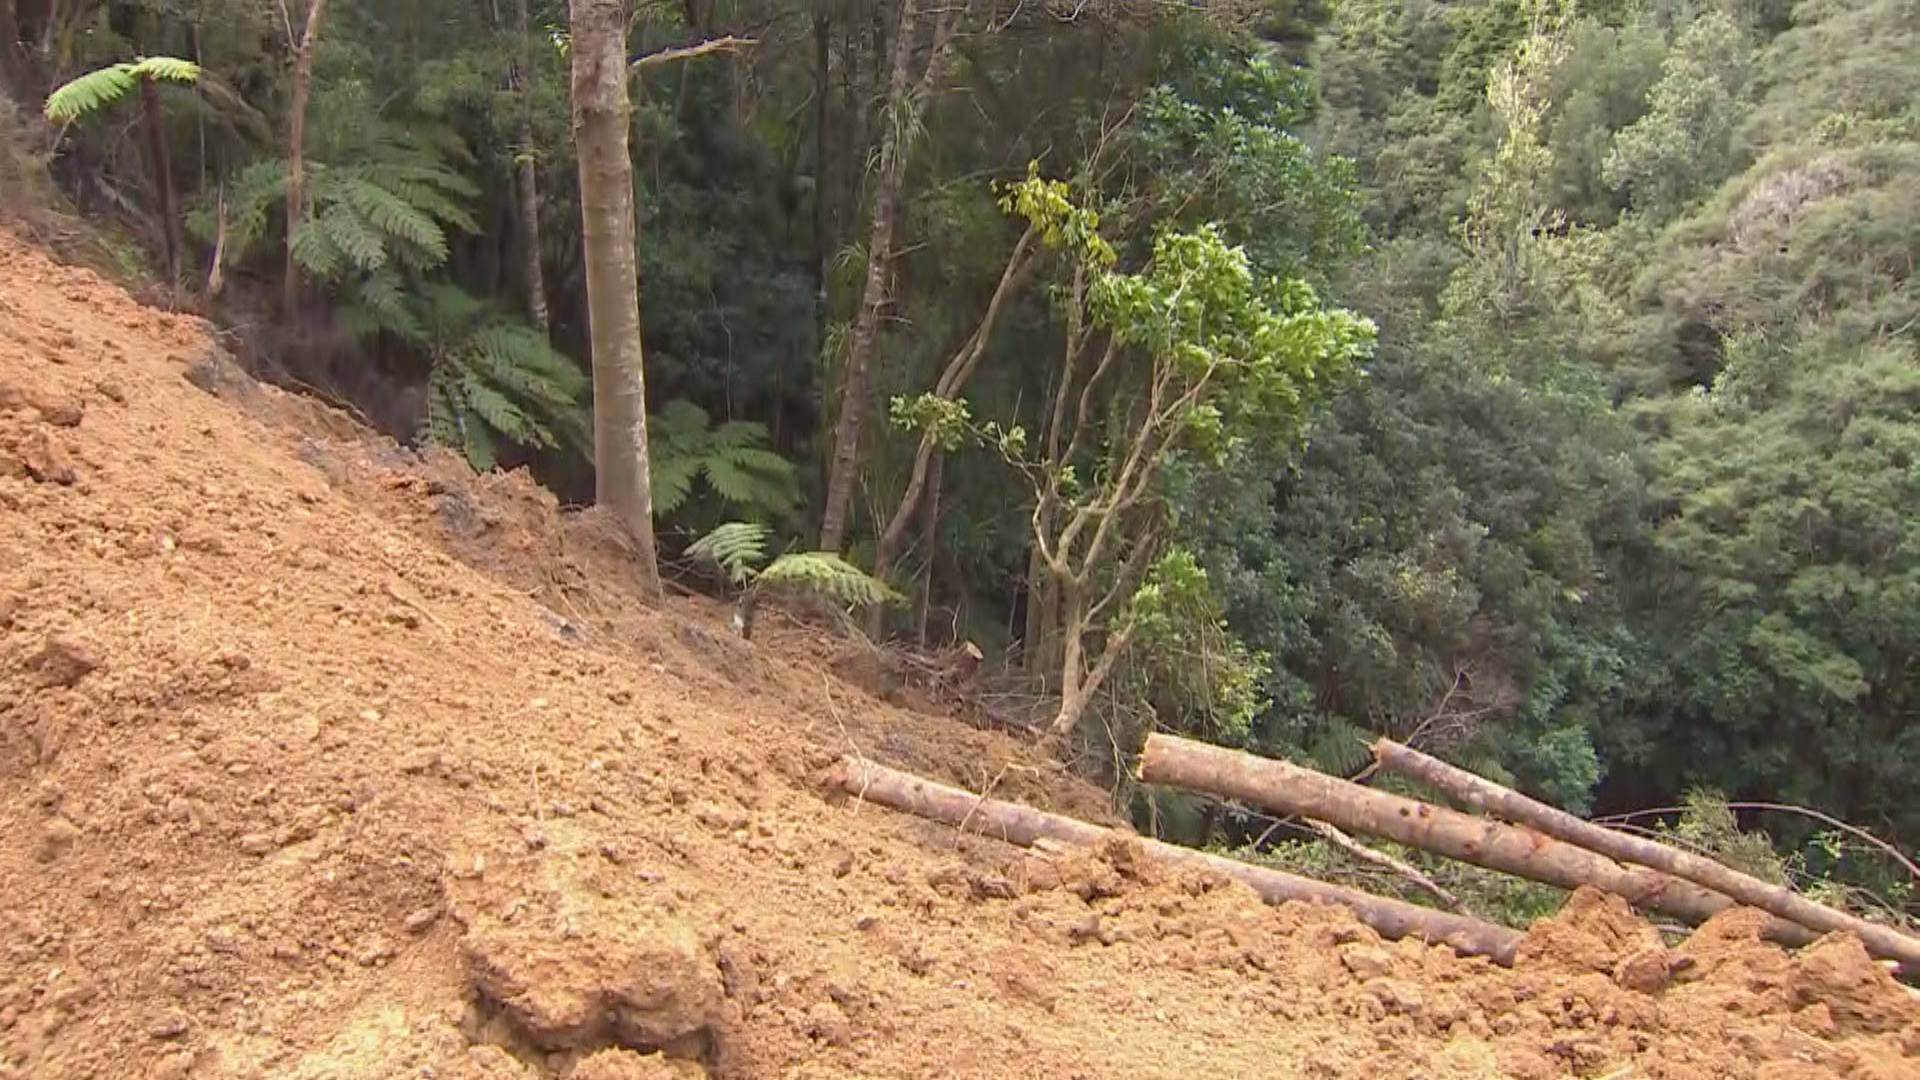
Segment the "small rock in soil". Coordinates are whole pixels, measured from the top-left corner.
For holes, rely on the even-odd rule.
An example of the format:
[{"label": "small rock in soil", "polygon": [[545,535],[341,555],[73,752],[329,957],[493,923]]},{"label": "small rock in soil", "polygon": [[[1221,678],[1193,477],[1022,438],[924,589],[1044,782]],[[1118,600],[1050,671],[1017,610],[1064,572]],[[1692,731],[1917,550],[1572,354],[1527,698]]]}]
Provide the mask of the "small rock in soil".
[{"label": "small rock in soil", "polygon": [[80,829],[72,822],[63,817],[53,817],[42,826],[39,838],[38,856],[42,862],[50,862],[58,858],[71,848],[81,835]]},{"label": "small rock in soil", "polygon": [[416,935],[427,931],[437,919],[440,914],[436,909],[430,907],[417,909],[409,913],[403,921],[403,925],[407,932]]},{"label": "small rock in soil", "polygon": [[1355,976],[1363,980],[1373,979],[1390,973],[1393,967],[1393,956],[1386,950],[1378,947],[1361,945],[1343,949],[1341,955],[1342,962]]},{"label": "small rock in soil", "polygon": [[99,660],[87,647],[72,638],[56,635],[48,638],[39,651],[28,658],[26,667],[37,673],[37,683],[40,688],[71,687],[99,667]]},{"label": "small rock in soil", "polygon": [[275,844],[273,835],[265,832],[255,832],[242,835],[238,841],[238,847],[242,853],[255,856],[262,856],[274,850]]},{"label": "small rock in soil", "polygon": [[36,407],[43,422],[57,427],[70,428],[78,426],[82,421],[84,414],[84,407],[78,399],[67,397],[57,397],[36,402]]},{"label": "small rock in soil", "polygon": [[28,474],[38,481],[63,485],[72,485],[77,477],[71,456],[63,444],[43,429],[30,435],[21,451],[21,459]]},{"label": "small rock in soil", "polygon": [[807,1019],[807,1034],[829,1046],[842,1047],[849,1045],[852,1040],[852,1025],[842,1009],[831,1001],[824,1001],[816,1004],[809,1011]]},{"label": "small rock in soil", "polygon": [[162,1040],[173,1039],[185,1034],[189,1029],[189,1021],[180,1013],[169,1013],[149,1027],[149,1034],[152,1038]]}]

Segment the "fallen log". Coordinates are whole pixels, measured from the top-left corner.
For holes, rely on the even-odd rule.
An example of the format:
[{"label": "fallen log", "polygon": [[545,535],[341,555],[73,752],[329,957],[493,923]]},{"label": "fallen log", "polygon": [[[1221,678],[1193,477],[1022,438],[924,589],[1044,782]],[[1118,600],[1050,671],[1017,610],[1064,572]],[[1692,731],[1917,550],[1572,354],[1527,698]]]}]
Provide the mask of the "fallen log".
[{"label": "fallen log", "polygon": [[1622,861],[1649,867],[1722,893],[1734,900],[1816,932],[1846,932],[1854,935],[1878,958],[1897,961],[1907,970],[1920,970],[1920,939],[1884,925],[1876,924],[1816,902],[1784,887],[1773,885],[1705,857],[1682,851],[1657,841],[1604,828],[1383,737],[1373,745],[1373,753],[1381,768],[1418,780],[1478,811],[1531,827],[1550,836]]},{"label": "fallen log", "polygon": [[[1570,890],[1589,885],[1621,896],[1638,907],[1660,911],[1696,924],[1733,905],[1731,898],[1646,867],[1623,865],[1604,856],[1527,829],[1394,795],[1287,763],[1158,733],[1148,737],[1139,771],[1140,779],[1237,800],[1277,813],[1302,815],[1353,832],[1384,838],[1439,855]],[[1770,939],[1791,944],[1805,944],[1815,936],[1793,924],[1776,920],[1765,932]]]},{"label": "fallen log", "polygon": [[1025,847],[1044,846],[1051,841],[1091,848],[1112,839],[1138,840],[1149,859],[1169,866],[1218,874],[1245,883],[1270,904],[1297,901],[1341,905],[1386,939],[1414,937],[1449,946],[1462,954],[1486,956],[1503,965],[1510,965],[1521,936],[1517,931],[1466,916],[1431,909],[1114,830],[1018,804],[991,799],[850,756],[841,760],[834,783],[856,798]]}]

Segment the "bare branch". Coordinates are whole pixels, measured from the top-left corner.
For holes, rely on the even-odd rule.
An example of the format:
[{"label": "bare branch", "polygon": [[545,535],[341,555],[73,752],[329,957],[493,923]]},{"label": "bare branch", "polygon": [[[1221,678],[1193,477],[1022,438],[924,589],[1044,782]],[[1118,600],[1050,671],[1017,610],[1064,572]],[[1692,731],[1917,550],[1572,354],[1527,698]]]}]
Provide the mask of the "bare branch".
[{"label": "bare branch", "polygon": [[1457,912],[1464,911],[1457,896],[1437,883],[1429,876],[1410,864],[1360,843],[1336,827],[1321,821],[1308,819],[1308,826],[1329,843],[1358,860],[1386,869],[1404,878],[1439,901],[1448,908]]},{"label": "bare branch", "polygon": [[642,55],[630,62],[629,71],[636,71],[651,66],[719,53],[734,53],[757,44],[759,39],[739,37],[731,34],[719,38],[712,39],[688,46],[669,48]]}]

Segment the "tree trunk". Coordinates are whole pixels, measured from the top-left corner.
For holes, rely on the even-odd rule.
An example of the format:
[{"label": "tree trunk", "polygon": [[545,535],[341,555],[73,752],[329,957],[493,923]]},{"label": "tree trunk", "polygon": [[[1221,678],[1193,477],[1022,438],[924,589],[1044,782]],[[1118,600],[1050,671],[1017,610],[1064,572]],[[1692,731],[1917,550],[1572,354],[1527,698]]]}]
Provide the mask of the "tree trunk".
[{"label": "tree trunk", "polygon": [[1059,625],[1062,658],[1060,668],[1060,705],[1049,730],[1052,737],[1059,738],[1070,734],[1077,726],[1086,706],[1088,694],[1083,690],[1084,660],[1085,602],[1080,590],[1069,584],[1055,584],[1063,616]]},{"label": "tree trunk", "polygon": [[849,339],[824,507],[820,550],[838,552],[844,545],[853,489],[857,481],[866,416],[870,371],[882,315],[889,302],[888,280],[898,203],[912,149],[907,123],[929,98],[944,66],[957,9],[949,8],[939,17],[926,63],[915,86],[909,87],[910,61],[915,47],[918,7],[915,0],[904,0],[891,51],[888,96],[893,112],[883,124],[862,299]]},{"label": "tree trunk", "polygon": [[[169,297],[178,284],[179,270],[179,215],[176,209],[176,198],[157,84],[149,77],[142,76],[141,81],[143,124],[146,131],[157,199],[157,210],[161,223]],[[1,5],[12,1],[0,0]]]},{"label": "tree trunk", "polygon": [[[1054,647],[1058,639],[1058,591],[1051,573],[1037,547],[1032,546],[1026,579],[1028,584],[1025,635],[1022,643],[1023,665],[1038,686],[1045,687],[1059,667]],[[1041,527],[1051,530],[1052,521],[1049,515]]]},{"label": "tree trunk", "polygon": [[928,627],[935,566],[938,555],[938,531],[941,491],[944,475],[944,453],[936,452],[933,458],[925,497],[922,508],[921,543],[923,567],[912,620],[915,641],[922,649],[928,646]]},{"label": "tree trunk", "polygon": [[20,94],[24,87],[23,68],[20,45],[20,32],[14,0],[0,0],[0,94]]},{"label": "tree trunk", "polygon": [[831,18],[817,7],[814,16],[816,83],[814,150],[816,157],[813,195],[811,251],[815,293],[815,346],[826,339],[828,308],[829,215],[830,196],[833,186],[829,172],[831,153],[830,81],[831,69]]},{"label": "tree trunk", "polygon": [[1414,937],[1449,946],[1464,954],[1487,956],[1504,965],[1510,964],[1522,936],[1514,930],[1456,914],[1442,912],[1098,826],[1016,804],[983,797],[850,756],[839,763],[835,783],[856,798],[1022,846],[1044,839],[1086,847],[1136,843],[1150,860],[1181,870],[1218,874],[1246,884],[1269,903],[1303,902],[1341,905],[1385,938]]},{"label": "tree trunk", "polygon": [[[1283,762],[1157,733],[1148,738],[1139,769],[1140,779],[1241,801],[1274,813],[1302,815],[1348,831],[1389,839],[1425,851],[1570,890],[1586,885],[1611,892],[1642,908],[1651,908],[1696,924],[1733,905],[1730,898],[1647,868],[1621,865],[1592,852],[1527,830],[1386,793]],[[1803,929],[1778,921],[1770,927],[1769,937],[1797,945],[1812,939]]]},{"label": "tree trunk", "polygon": [[327,0],[310,0],[307,16],[300,40],[296,46],[294,78],[289,114],[287,198],[287,246],[284,278],[283,315],[291,320],[297,316],[300,287],[300,274],[294,255],[294,238],[296,230],[304,226],[306,217],[304,185],[304,133],[306,109],[310,91],[314,46],[323,21]]},{"label": "tree trunk", "polygon": [[533,100],[533,51],[530,20],[527,0],[516,0],[517,28],[520,40],[520,51],[514,65],[512,79],[521,97],[521,108],[518,120],[518,147],[515,153],[515,181],[522,231],[522,274],[530,320],[545,335],[550,335],[550,316],[544,285],[537,177],[537,157],[532,124]]},{"label": "tree trunk", "polygon": [[634,540],[644,591],[656,599],[661,593],[653,531],[636,256],[636,226],[629,149],[630,108],[626,48],[627,9],[622,0],[570,0],[573,129],[579,161],[583,242],[593,370],[596,501],[612,512]]},{"label": "tree trunk", "polygon": [[[843,546],[864,429],[869,369],[880,317],[887,301],[887,275],[900,188],[904,175],[901,159],[908,147],[902,147],[898,123],[883,124],[869,232],[867,265],[860,308],[857,313],[843,367],[840,399],[823,513],[820,550],[837,553]],[[893,43],[887,97],[895,109],[908,109],[909,70],[918,10],[915,0],[904,0]]]},{"label": "tree trunk", "polygon": [[1651,840],[1598,826],[1384,737],[1374,744],[1373,753],[1381,768],[1418,780],[1483,813],[1533,827],[1547,835],[1621,861],[1649,867],[1724,894],[1734,900],[1818,932],[1847,932],[1860,939],[1876,957],[1898,961],[1906,970],[1920,970],[1920,939],[1809,900],[1787,888],[1772,885],[1706,858]]}]

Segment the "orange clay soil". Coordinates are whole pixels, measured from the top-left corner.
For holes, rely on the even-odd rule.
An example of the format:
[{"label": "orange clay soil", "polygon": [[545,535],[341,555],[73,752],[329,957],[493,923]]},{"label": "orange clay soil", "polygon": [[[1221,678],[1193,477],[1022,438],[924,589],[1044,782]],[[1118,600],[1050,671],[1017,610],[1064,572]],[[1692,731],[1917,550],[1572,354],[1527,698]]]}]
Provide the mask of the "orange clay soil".
[{"label": "orange clay soil", "polygon": [[198,320],[160,314],[0,233],[0,1056],[1,1078],[936,1078],[1734,1078],[1920,1078],[1920,1007],[1849,939],[1832,938],[1793,956],[1755,940],[1750,913],[1731,912],[1676,950],[1615,902],[1586,892],[1532,932],[1514,971],[1412,942],[1386,944],[1335,909],[1265,907],[1239,886],[1157,872],[1126,845],[1068,856],[1035,856],[823,794],[817,777],[848,749],[941,779],[1109,822],[1103,795],[1062,775],[1017,740],[893,705],[837,674],[863,666],[824,636],[773,624],[753,646],[731,639],[712,605],[681,599],[653,612],[635,602],[617,540],[591,516],[566,516],[522,475],[476,477],[446,455],[418,456],[307,400],[253,384],[231,366]]}]

